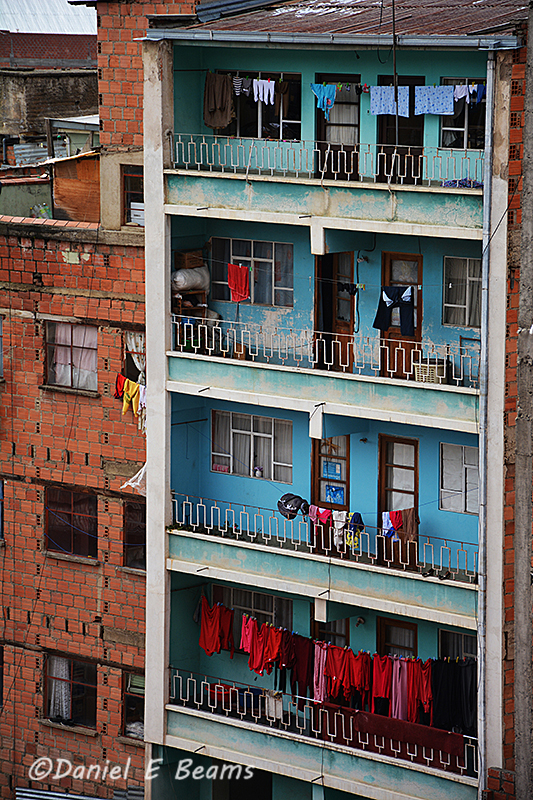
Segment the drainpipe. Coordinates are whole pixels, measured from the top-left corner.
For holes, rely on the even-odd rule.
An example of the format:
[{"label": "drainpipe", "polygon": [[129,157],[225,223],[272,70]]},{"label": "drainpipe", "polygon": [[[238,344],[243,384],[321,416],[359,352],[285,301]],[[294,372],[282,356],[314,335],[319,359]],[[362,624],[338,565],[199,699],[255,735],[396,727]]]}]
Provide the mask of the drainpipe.
[{"label": "drainpipe", "polygon": [[494,92],[495,55],[492,49],[488,54],[487,69],[484,166],[482,264],[480,394],[479,445],[479,512],[478,535],[479,539],[477,652],[478,656],[478,722],[479,770],[478,799],[482,800],[487,775],[486,750],[486,619],[487,609],[486,600],[487,548],[486,544],[487,494],[487,484],[486,471],[488,467],[487,460],[488,378],[488,310],[489,288],[491,216],[493,157]]}]

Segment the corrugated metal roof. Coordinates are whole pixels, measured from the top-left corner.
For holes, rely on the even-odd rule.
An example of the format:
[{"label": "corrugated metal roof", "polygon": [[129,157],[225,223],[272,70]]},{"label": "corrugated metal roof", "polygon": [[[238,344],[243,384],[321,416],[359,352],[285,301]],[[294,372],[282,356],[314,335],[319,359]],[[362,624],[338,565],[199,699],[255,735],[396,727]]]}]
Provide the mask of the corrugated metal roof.
[{"label": "corrugated metal roof", "polygon": [[[42,163],[48,160],[48,154],[46,146],[42,147],[39,143],[25,143],[23,144],[14,144],[13,147],[17,166],[37,164]],[[54,141],[54,150],[56,157],[67,157],[67,149],[65,143],[58,141]]]},{"label": "corrugated metal roof", "polygon": [[62,130],[91,130],[95,131],[99,130],[99,114],[94,115],[90,115],[62,118],[50,118],[52,128]]},{"label": "corrugated metal roof", "polygon": [[67,797],[70,800],[98,800],[100,799],[94,796],[69,794],[59,791],[46,791],[23,788],[15,788],[15,800],[66,800]]},{"label": "corrugated metal roof", "polygon": [[[294,2],[282,2],[272,7],[190,27],[186,30],[208,29],[218,31],[289,33],[301,33],[387,35],[392,34],[392,0],[343,0],[298,0]],[[396,34],[400,36],[418,35],[422,36],[441,35],[453,36],[486,34],[495,31],[512,33],[517,23],[527,19],[528,3],[523,0],[395,0]]]},{"label": "corrugated metal roof", "polygon": [[96,9],[83,6],[70,6],[67,0],[6,0],[0,0],[0,30],[5,30],[15,33],[72,34],[97,34],[96,17]]}]

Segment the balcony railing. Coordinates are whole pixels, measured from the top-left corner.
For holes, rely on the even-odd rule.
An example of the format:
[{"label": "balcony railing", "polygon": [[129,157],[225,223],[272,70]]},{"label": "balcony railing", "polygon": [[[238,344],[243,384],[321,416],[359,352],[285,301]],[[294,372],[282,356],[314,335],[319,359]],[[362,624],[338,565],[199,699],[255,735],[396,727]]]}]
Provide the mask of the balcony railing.
[{"label": "balcony railing", "polygon": [[480,188],[483,180],[483,150],[462,150],[439,147],[416,147],[358,143],[350,145],[310,140],[288,141],[269,139],[240,138],[228,136],[196,134],[176,134],[175,138],[174,167],[183,170],[246,175],[252,174],[293,178],[346,181],[361,183],[393,183],[402,185],[455,186],[462,188]]},{"label": "balcony railing", "polygon": [[364,530],[353,536],[346,530],[341,538],[337,537],[332,527],[321,524],[314,524],[299,514],[295,519],[289,520],[276,510],[237,503],[220,501],[173,492],[173,511],[174,533],[185,530],[236,541],[268,546],[281,550],[315,555],[368,565],[385,570],[392,569],[466,583],[475,583],[477,579],[478,559],[477,545],[420,533],[415,541],[385,536],[381,529],[365,525]]},{"label": "balcony railing", "polygon": [[171,668],[170,675],[170,702],[177,709],[188,708],[230,719],[245,721],[263,731],[277,730],[323,743],[355,748],[361,757],[371,753],[460,776],[478,778],[477,739],[459,734],[447,734],[439,730],[417,724],[403,723],[393,734],[391,730],[396,720],[329,704],[321,704],[307,698],[299,698],[236,682]]},{"label": "balcony railing", "polygon": [[428,340],[417,342],[410,340],[384,340],[378,336],[333,334],[250,322],[206,321],[193,317],[173,315],[173,351],[180,353],[199,354],[291,368],[318,369],[337,373],[392,378],[425,383],[478,388],[480,352],[478,342],[436,344]]}]

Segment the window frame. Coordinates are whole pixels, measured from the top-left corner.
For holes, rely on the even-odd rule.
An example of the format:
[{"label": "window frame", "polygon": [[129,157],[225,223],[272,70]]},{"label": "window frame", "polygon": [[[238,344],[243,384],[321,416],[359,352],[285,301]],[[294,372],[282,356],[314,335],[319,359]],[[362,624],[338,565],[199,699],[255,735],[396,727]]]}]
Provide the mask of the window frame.
[{"label": "window frame", "polygon": [[[233,475],[242,478],[251,478],[271,481],[292,485],[293,481],[293,424],[291,420],[247,414],[217,409],[211,409],[211,472]],[[248,475],[243,474],[235,471],[233,447],[234,443],[234,435],[250,436],[249,453],[250,470]],[[290,463],[274,460],[275,453],[276,423],[290,426]],[[215,440],[215,427],[217,415],[229,417],[229,429],[228,433],[230,453],[222,453],[214,450]],[[270,478],[263,465],[254,464],[255,439],[266,439],[271,441],[270,454]],[[267,420],[272,422],[272,433],[270,434],[254,430],[255,420]],[[248,430],[233,427],[233,416],[250,418],[250,426]],[[285,480],[276,473],[277,468],[290,470],[290,481]],[[263,468],[263,475],[254,474],[257,468]],[[223,461],[230,461],[228,470],[222,468],[227,466]],[[217,463],[215,459],[224,460]],[[218,469],[213,467],[223,467]]]},{"label": "window frame", "polygon": [[[144,383],[146,370],[146,336],[145,331],[124,330],[122,343],[123,355],[122,361],[123,367],[122,371],[125,378],[129,379],[137,383]],[[127,343],[128,334],[138,334],[144,337],[142,355],[144,358],[145,365],[142,371],[135,365],[132,354],[139,355],[136,351],[128,349],[128,341]]]},{"label": "window frame", "polygon": [[[245,134],[241,131],[242,107],[248,98],[243,93],[234,96],[235,117],[226,128],[220,130],[218,135],[227,136],[234,136],[238,138],[296,142],[301,140],[302,108],[302,74],[295,72],[258,71],[240,70],[235,71],[225,70],[216,70],[220,74],[228,74],[237,77],[265,80],[270,79],[276,81],[292,80],[297,83],[299,77],[300,93],[300,100],[299,119],[283,119],[283,102],[280,98],[279,117],[279,136],[265,136],[263,128],[264,102],[255,102],[255,107],[257,123],[256,136]],[[298,125],[300,130],[300,136],[296,138],[291,138],[285,134],[284,128],[291,125]],[[250,92],[253,93],[253,82]],[[283,76],[295,76],[290,78]]]},{"label": "window frame", "polygon": [[0,541],[3,541],[5,538],[5,481],[2,479],[0,479]]},{"label": "window frame", "polygon": [[[378,497],[379,510],[378,517],[378,528],[382,527],[381,512],[393,510],[387,505],[387,492],[396,490],[394,486],[389,487],[387,479],[387,467],[394,467],[412,470],[414,474],[414,491],[404,490],[398,487],[396,491],[400,493],[412,495],[413,499],[413,507],[418,511],[419,499],[419,443],[418,439],[413,439],[379,434],[378,440],[379,456]],[[389,462],[387,458],[387,445],[391,443],[394,444],[405,444],[414,447],[414,467]],[[405,506],[406,509],[411,506]]]},{"label": "window frame", "polygon": [[[141,501],[136,498],[135,500],[125,500],[123,506],[123,565],[131,569],[135,569],[141,571],[146,571],[146,503]],[[132,520],[128,518],[129,510],[132,507],[137,507],[139,510],[144,508],[144,544],[128,541],[128,534],[133,534],[135,538],[135,532],[129,529],[130,524],[143,524],[138,521]],[[128,562],[128,558],[134,547],[137,548],[143,548],[144,554],[143,558],[137,559],[145,565],[143,566],[135,566]]]},{"label": "window frame", "polygon": [[[130,225],[133,221],[131,218],[131,202],[140,202],[144,203],[144,170],[143,165],[135,164],[123,164],[121,167],[121,182],[122,212],[121,216],[123,225]],[[141,177],[142,185],[142,192],[137,189],[128,187],[128,182],[132,179],[137,179]]]},{"label": "window frame", "polygon": [[[455,128],[444,125],[443,122],[446,117],[443,115],[440,116],[440,132],[439,137],[440,147],[444,149],[459,150],[484,150],[484,144],[480,147],[468,147],[470,136],[469,125],[474,125],[470,121],[470,104],[465,101],[464,118],[464,127],[457,127]],[[441,80],[441,85],[448,86],[480,84],[486,84],[486,78],[444,77]],[[454,132],[463,131],[463,148],[458,148],[443,144],[443,135],[445,131]],[[485,124],[485,112],[482,116],[483,121],[482,128],[484,140]],[[481,101],[482,107],[486,109],[486,94]]]},{"label": "window frame", "polygon": [[[45,700],[44,704],[45,714],[45,718],[53,722],[58,721],[62,723],[92,729],[96,728],[97,708],[97,668],[95,663],[53,653],[47,653],[44,666]],[[81,696],[74,691],[74,687],[83,687],[94,690],[93,694],[94,706],[91,710],[93,718],[90,725],[73,719],[72,714],[73,699]],[[52,718],[50,705],[52,701],[51,694],[51,681],[66,683],[71,687],[70,692],[70,717],[66,717],[62,718],[56,715]],[[50,657],[54,657],[68,662],[69,668],[69,678],[67,679],[49,675]],[[90,667],[94,669],[94,683],[90,683],[83,681],[74,679],[73,674],[74,664],[81,665],[83,668]],[[90,699],[90,693],[85,693],[85,695]]]},{"label": "window frame", "polygon": [[[455,659],[456,658],[477,658],[477,635],[475,631],[470,633],[453,631],[446,629],[438,628],[438,636],[439,658],[441,659],[447,657]],[[458,637],[457,647],[455,649],[459,651],[459,655],[451,655],[444,652],[442,640],[443,638],[443,634],[452,637]],[[470,652],[465,645],[465,638],[473,639],[475,643],[475,652]]]},{"label": "window frame", "polygon": [[[138,740],[143,740],[145,736],[137,736],[127,732],[128,718],[127,698],[132,698],[135,702],[142,696],[142,711],[140,720],[133,720],[133,722],[141,721],[144,729],[144,721],[145,683],[145,675],[137,672],[123,672],[122,693],[122,735],[127,738]],[[144,684],[142,692],[134,692],[130,691],[131,681],[131,677],[141,678]]]},{"label": "window frame", "polygon": [[[330,437],[326,439],[312,439],[313,501],[318,506],[335,510],[348,510],[350,503],[350,435],[343,435],[335,437]],[[326,493],[328,480],[333,488],[342,488],[344,492],[344,503],[341,504],[326,500],[321,498],[321,488],[324,483]],[[337,479],[333,477],[324,477],[324,469],[321,473],[321,465],[328,460],[332,462],[341,462],[341,477],[342,475],[342,463],[344,463],[345,475],[344,479]],[[341,456],[322,452],[323,448],[329,446],[335,447],[334,439],[345,439],[345,455]]]},{"label": "window frame", "polygon": [[[213,604],[220,602],[227,607],[234,610],[233,632],[235,649],[241,652],[239,647],[240,643],[242,620],[243,614],[256,618],[259,626],[265,622],[274,626],[286,628],[292,631],[293,611],[293,599],[280,597],[274,594],[218,584],[212,584],[212,590]],[[239,602],[238,592],[252,594],[251,605]],[[270,598],[272,602],[272,610],[270,611],[260,608],[261,602],[258,598]]]},{"label": "window frame", "polygon": [[[239,239],[232,237],[217,237],[213,236],[210,240],[210,253],[211,281],[210,300],[217,302],[232,302],[228,285],[227,264],[232,263],[241,266],[249,266],[250,271],[254,270],[254,278],[257,270],[263,267],[255,267],[255,263],[270,263],[270,286],[272,303],[255,302],[255,279],[250,278],[250,299],[241,302],[249,305],[280,308],[294,308],[294,243],[251,239]],[[290,286],[281,284],[276,285],[276,250],[277,246],[290,247],[290,281]],[[213,252],[215,248],[214,242],[220,242],[229,243],[229,250],[228,261],[216,258],[221,265],[221,270],[224,280],[215,279],[216,272],[213,268],[214,257]],[[272,257],[268,259],[262,256],[255,257],[254,251],[257,244],[266,244],[272,246]],[[235,244],[243,242],[250,243],[250,256],[234,255]],[[290,295],[291,303],[276,303],[276,292],[281,292]],[[222,296],[213,296],[218,293]]]},{"label": "window frame", "polygon": [[[399,620],[380,616],[376,616],[376,651],[380,656],[389,655],[386,651],[386,647],[396,647],[401,649],[412,650],[411,655],[416,658],[418,651],[418,627],[417,623],[412,622],[405,620]],[[386,627],[393,627],[410,630],[414,631],[414,647],[412,648],[406,646],[398,645],[391,643],[387,643],[386,632]]]},{"label": "window frame", "polygon": [[[323,622],[312,618],[311,622],[312,638],[318,641],[328,642],[330,644],[345,648],[350,645],[350,619],[346,618],[327,622]],[[341,630],[334,630],[336,626]]]},{"label": "window frame", "polygon": [[[98,556],[98,495],[86,492],[77,492],[62,487],[46,486],[45,491],[45,547],[48,552],[55,552],[97,560]],[[51,537],[50,530],[50,520],[61,520],[60,513],[65,517],[68,513],[70,521],[64,520],[70,528],[70,550],[66,550]],[[51,508],[50,494],[54,491],[70,495],[70,512],[65,512]],[[87,514],[74,511],[74,495],[80,495],[86,498],[91,498],[94,504],[94,514]],[[81,531],[74,526],[73,517],[80,516],[94,521],[94,534],[89,531]],[[75,552],[74,547],[75,530],[84,534],[87,542],[86,552]]]},{"label": "window frame", "polygon": [[[480,330],[481,324],[477,325],[473,324],[468,317],[471,306],[471,294],[473,290],[472,285],[477,283],[477,289],[479,293],[479,306],[481,314],[481,258],[475,258],[459,256],[444,256],[443,261],[442,315],[442,325],[447,327],[462,328],[466,328],[476,330]],[[466,291],[465,304],[454,304],[446,302],[446,298],[447,284],[452,282],[447,276],[447,262],[453,260],[458,261],[463,261],[462,278],[460,279],[466,283]],[[454,323],[446,320],[446,309],[464,309],[464,319],[463,323]],[[479,278],[474,277],[470,277],[470,267],[473,262],[477,262],[479,267]]]},{"label": "window frame", "polygon": [[[476,450],[478,454],[477,470],[478,478],[478,482],[477,487],[479,492],[479,448],[472,445],[461,445],[452,443],[440,442],[439,465],[439,510],[452,513],[460,513],[475,516],[479,516],[479,493],[478,497],[477,510],[475,511],[468,510],[468,505],[467,472],[468,468],[472,469],[475,465],[466,463],[465,458],[465,449]],[[443,485],[444,475],[444,448],[461,448],[462,452],[462,470],[461,481],[462,489],[458,490],[452,489]],[[462,510],[458,510],[444,507],[443,502],[443,493],[446,492],[450,495],[461,496],[463,499],[462,506]]]},{"label": "window frame", "polygon": [[[86,325],[81,322],[66,322],[62,320],[45,320],[45,381],[46,385],[54,388],[64,389],[76,392],[77,391],[97,392],[98,386],[98,327],[94,325]],[[74,385],[73,376],[73,368],[74,362],[79,358],[73,359],[74,351],[80,351],[80,359],[84,353],[94,353],[95,370],[85,370],[94,374],[94,387],[88,388]],[[53,369],[52,365],[58,363],[54,361],[54,349],[58,346],[70,349],[70,383],[62,383],[54,382],[52,377]],[[85,343],[81,346],[73,345],[73,330],[80,327],[92,329],[96,332],[96,347],[86,346]],[[53,338],[51,326],[59,326],[70,327],[70,344],[63,344],[53,340]]]}]

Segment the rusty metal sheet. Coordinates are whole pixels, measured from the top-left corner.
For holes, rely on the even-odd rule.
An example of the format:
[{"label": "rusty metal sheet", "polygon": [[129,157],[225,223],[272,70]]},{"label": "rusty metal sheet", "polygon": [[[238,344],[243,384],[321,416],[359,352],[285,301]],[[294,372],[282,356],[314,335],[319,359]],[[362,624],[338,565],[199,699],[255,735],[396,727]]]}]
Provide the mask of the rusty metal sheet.
[{"label": "rusty metal sheet", "polygon": [[[262,10],[229,17],[201,25],[189,26],[195,29],[201,29],[282,33],[327,33],[373,35],[392,35],[392,0],[305,0],[298,0],[294,2],[287,2]],[[493,31],[512,33],[517,24],[527,19],[528,3],[523,0],[395,0],[396,35],[472,35],[487,34]]]}]

